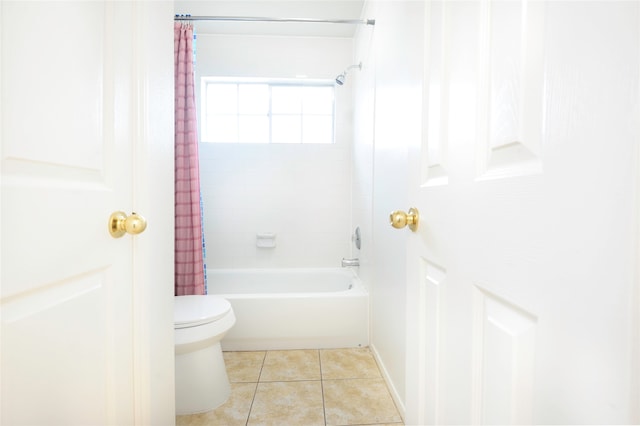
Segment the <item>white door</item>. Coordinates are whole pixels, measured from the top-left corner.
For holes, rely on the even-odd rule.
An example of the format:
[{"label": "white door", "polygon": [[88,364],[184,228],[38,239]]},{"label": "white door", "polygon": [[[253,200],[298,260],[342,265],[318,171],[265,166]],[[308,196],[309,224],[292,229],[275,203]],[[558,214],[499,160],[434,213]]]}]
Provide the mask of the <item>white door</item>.
[{"label": "white door", "polygon": [[[160,21],[132,2],[21,2],[3,1],[0,5],[1,38],[2,246],[1,298],[2,342],[1,378],[2,392],[1,423],[9,425],[133,424],[156,419],[155,424],[172,422],[173,394],[173,345],[159,342],[171,340],[169,294],[163,294],[163,282],[154,282],[157,294],[146,294],[150,274],[147,249],[160,242],[152,228],[173,223],[170,218],[142,210],[153,204],[172,212],[171,196],[143,194],[145,184],[153,177],[141,155],[157,152],[145,144],[145,124],[151,114],[139,105],[150,98],[140,81],[145,72],[139,50],[148,29]],[[113,239],[106,228],[110,213],[121,209],[129,213],[137,209],[149,219],[149,229],[144,234]],[[151,331],[152,317],[167,318],[168,331]],[[165,365],[169,371],[161,381],[150,376]],[[156,98],[162,108],[171,109],[171,98]],[[163,380],[167,393],[149,389]],[[161,52],[171,52],[171,40],[168,36]],[[148,75],[145,84],[159,83]],[[164,130],[171,131],[171,125],[158,124]],[[164,74],[172,75],[170,61]],[[155,149],[167,149],[162,140]],[[161,308],[146,307],[156,301]],[[172,274],[166,267],[159,266],[162,272]],[[154,407],[162,414],[150,414]]]},{"label": "white door", "polygon": [[411,198],[422,214],[418,232],[409,236],[408,370],[420,373],[407,375],[407,424],[606,424],[637,423],[638,419],[638,353],[632,342],[637,334],[638,305],[636,268],[638,169],[640,14],[638,2],[483,1],[479,2],[425,2],[425,93],[423,145],[410,152],[413,177]]}]

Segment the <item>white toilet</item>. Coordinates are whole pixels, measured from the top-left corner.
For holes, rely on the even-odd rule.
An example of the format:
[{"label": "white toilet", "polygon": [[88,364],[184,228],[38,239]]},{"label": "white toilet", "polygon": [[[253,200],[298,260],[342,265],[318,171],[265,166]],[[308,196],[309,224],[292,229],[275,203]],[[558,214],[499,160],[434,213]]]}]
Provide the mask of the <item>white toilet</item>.
[{"label": "white toilet", "polygon": [[230,304],[226,299],[212,295],[194,295],[190,296],[175,296],[174,309],[176,407],[177,415],[198,413],[215,409],[226,401],[230,393],[230,386],[221,350],[220,341],[235,322],[235,316]]}]

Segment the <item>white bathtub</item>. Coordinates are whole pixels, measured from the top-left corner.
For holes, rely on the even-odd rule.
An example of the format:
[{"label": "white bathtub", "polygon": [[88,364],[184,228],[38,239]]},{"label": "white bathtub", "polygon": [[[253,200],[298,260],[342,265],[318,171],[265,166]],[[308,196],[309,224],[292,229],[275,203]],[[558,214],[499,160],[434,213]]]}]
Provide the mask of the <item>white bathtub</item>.
[{"label": "white bathtub", "polygon": [[222,340],[222,349],[228,351],[251,350],[304,349],[369,346],[368,293],[355,272],[346,268],[319,268],[315,269],[221,269],[207,270],[209,294],[219,295],[230,301],[236,317],[236,323]]}]

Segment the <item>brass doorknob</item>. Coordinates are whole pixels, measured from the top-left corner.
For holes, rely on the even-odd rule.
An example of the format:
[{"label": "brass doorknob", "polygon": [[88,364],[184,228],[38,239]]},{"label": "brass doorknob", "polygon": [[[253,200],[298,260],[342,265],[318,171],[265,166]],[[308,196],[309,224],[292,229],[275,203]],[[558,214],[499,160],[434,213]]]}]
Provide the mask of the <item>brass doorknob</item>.
[{"label": "brass doorknob", "polygon": [[134,234],[140,234],[146,229],[147,223],[144,217],[134,212],[131,215],[127,216],[125,212],[119,211],[112,213],[109,219],[109,232],[113,238],[121,238],[125,233]]},{"label": "brass doorknob", "polygon": [[419,221],[419,211],[415,208],[410,208],[408,214],[400,210],[392,212],[390,215],[390,223],[395,229],[400,229],[408,225],[411,231],[415,232],[417,229]]}]

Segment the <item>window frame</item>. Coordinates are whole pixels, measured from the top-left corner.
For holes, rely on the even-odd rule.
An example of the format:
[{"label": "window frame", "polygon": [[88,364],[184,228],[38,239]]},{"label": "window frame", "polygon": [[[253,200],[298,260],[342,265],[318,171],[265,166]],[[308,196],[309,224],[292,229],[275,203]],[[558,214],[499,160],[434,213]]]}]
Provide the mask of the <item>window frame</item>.
[{"label": "window frame", "polygon": [[[281,145],[336,145],[336,95],[335,84],[334,80],[298,78],[258,78],[202,76],[200,80],[200,124],[199,128],[200,142],[213,144],[270,145],[274,144]],[[235,141],[212,141],[208,134],[207,89],[210,84],[229,84],[242,85],[259,84],[268,86],[269,94],[269,109],[267,113],[269,132],[267,142],[241,142],[239,136],[239,117],[243,116],[239,113],[240,105],[236,106],[237,129]],[[331,140],[327,142],[304,142],[302,121],[305,117],[322,116],[326,117],[326,114],[305,114],[303,109],[299,114],[294,114],[300,117],[301,124],[300,133],[300,138],[298,142],[274,142],[272,121],[274,115],[272,110],[273,100],[272,87],[296,87],[305,88],[314,87],[331,88],[332,97],[331,116]]]}]

